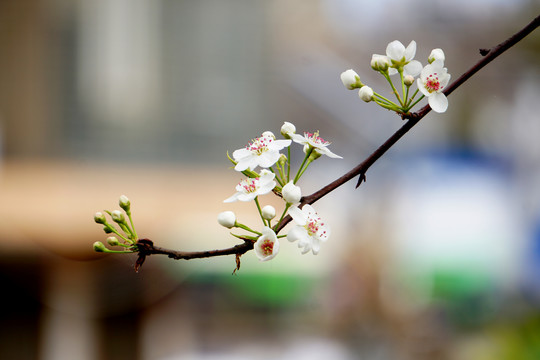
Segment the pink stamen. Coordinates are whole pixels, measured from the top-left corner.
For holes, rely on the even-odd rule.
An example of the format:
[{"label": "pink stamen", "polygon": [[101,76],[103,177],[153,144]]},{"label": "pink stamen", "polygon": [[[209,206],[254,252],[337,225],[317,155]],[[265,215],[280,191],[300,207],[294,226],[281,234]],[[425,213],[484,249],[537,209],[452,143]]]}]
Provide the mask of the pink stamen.
[{"label": "pink stamen", "polygon": [[431,93],[437,91],[441,89],[441,86],[437,73],[433,73],[435,74],[430,74],[427,78],[425,84],[426,89]]},{"label": "pink stamen", "polygon": [[270,240],[264,240],[260,246],[261,249],[264,255],[267,256],[272,255],[273,251],[274,244],[275,243]]}]

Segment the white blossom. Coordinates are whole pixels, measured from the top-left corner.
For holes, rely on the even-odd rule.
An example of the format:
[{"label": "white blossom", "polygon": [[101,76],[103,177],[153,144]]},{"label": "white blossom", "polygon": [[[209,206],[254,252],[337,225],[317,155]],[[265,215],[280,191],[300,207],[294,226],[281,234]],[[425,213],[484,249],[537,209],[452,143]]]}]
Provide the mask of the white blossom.
[{"label": "white blossom", "polygon": [[416,53],[416,43],[413,39],[406,48],[399,40],[395,40],[388,44],[386,49],[386,53],[391,63],[391,67],[389,70],[389,74],[392,75],[397,73],[397,67],[403,67],[403,71],[404,75],[409,75],[416,76],[420,73],[422,69],[422,64],[418,61],[413,59]]},{"label": "white blossom", "polygon": [[441,113],[446,111],[448,106],[448,101],[445,95],[442,91],[447,85],[451,76],[447,73],[447,69],[443,68],[443,64],[442,60],[435,60],[434,62],[425,66],[422,71],[419,78],[417,80],[417,85],[420,91],[428,98],[428,102],[431,108],[436,112]]},{"label": "white blossom", "polygon": [[266,194],[273,190],[277,183],[274,180],[275,174],[269,171],[264,169],[261,173],[260,177],[254,178],[247,178],[241,181],[236,187],[237,192],[233,195],[225,200],[226,203],[230,202],[241,201],[250,201],[254,199],[258,196]]},{"label": "white blossom", "polygon": [[236,150],[232,154],[234,159],[237,163],[234,170],[243,171],[247,169],[253,170],[258,166],[263,168],[267,168],[275,164],[278,160],[280,156],[279,151],[291,144],[291,140],[276,140],[274,135],[268,131],[261,136],[253,140],[244,148]]},{"label": "white blossom", "polygon": [[289,214],[297,224],[297,225],[292,228],[287,235],[287,239],[292,242],[299,240],[298,241],[298,247],[302,248],[302,255],[310,251],[315,255],[317,255],[320,249],[320,243],[327,241],[330,234],[330,227],[324,223],[311,205],[305,204],[301,210],[297,206],[293,207],[289,210]]},{"label": "white blossom", "polygon": [[327,148],[330,143],[319,136],[319,132],[317,131],[313,133],[305,132],[304,136],[297,134],[292,135],[292,140],[297,143],[304,145],[304,153],[308,153],[306,152],[309,151],[309,148],[313,148],[318,154],[322,155],[326,155],[332,158],[342,158],[341,156],[337,155],[332,152]]},{"label": "white blossom", "polygon": [[279,250],[279,241],[274,231],[268,227],[265,226],[262,231],[262,234],[254,244],[254,251],[256,255],[260,261],[267,261],[272,259],[278,254]]}]

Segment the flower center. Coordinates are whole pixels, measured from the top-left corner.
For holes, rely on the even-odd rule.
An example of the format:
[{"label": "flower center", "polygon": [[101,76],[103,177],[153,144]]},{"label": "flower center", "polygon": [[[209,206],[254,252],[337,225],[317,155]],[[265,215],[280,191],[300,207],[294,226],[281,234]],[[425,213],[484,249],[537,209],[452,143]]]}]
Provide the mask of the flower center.
[{"label": "flower center", "polygon": [[429,75],[426,79],[425,84],[425,88],[431,93],[441,90],[441,86],[437,73],[434,73]]},{"label": "flower center", "polygon": [[[310,216],[309,214],[305,227],[307,231],[309,236],[312,236],[317,235],[321,226],[324,226],[324,224],[319,216],[311,214]],[[326,236],[326,231],[322,231],[322,232],[319,237],[322,237]]]},{"label": "flower center", "polygon": [[264,240],[260,246],[261,249],[263,254],[266,256],[272,255],[273,251],[274,244],[275,243],[270,240]]},{"label": "flower center", "polygon": [[246,147],[246,149],[250,151],[256,155],[260,155],[265,152],[269,150],[268,149],[269,144],[274,140],[270,137],[262,136],[260,137],[252,140]]},{"label": "flower center", "polygon": [[330,144],[330,142],[324,140],[323,138],[319,137],[319,131],[315,131],[317,132],[311,133],[308,132],[304,133],[305,138],[312,141],[314,143],[318,145],[325,145],[325,146]]},{"label": "flower center", "polygon": [[245,192],[247,193],[251,193],[256,192],[258,188],[258,184],[259,178],[249,178],[241,181],[241,185]]}]

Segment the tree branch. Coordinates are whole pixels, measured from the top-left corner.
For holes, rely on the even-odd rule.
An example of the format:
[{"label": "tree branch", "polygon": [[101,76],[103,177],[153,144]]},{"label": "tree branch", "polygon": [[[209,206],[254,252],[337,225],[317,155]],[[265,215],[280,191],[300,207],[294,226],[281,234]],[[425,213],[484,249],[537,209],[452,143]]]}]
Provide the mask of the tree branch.
[{"label": "tree branch", "polygon": [[[366,179],[365,174],[369,168],[423,118],[430,112],[431,108],[427,105],[415,113],[403,114],[402,118],[408,121],[363,161],[348,172],[312,194],[302,198],[301,204],[312,204],[352,179],[359,176],[356,188]],[[151,240],[141,238],[137,243],[138,259],[134,269],[138,270],[147,256],[157,254],[165,255],[173,259],[188,259],[203,258],[235,254],[237,267],[235,271],[240,267],[239,257],[253,248],[253,241],[247,240],[241,244],[229,248],[218,250],[187,252],[172,250],[155,246]],[[540,14],[521,30],[500,44],[490,49],[480,49],[480,54],[484,57],[446,88],[444,94],[449,95],[481,69],[536,29],[540,24]],[[291,221],[290,216],[286,216],[278,227],[273,228],[277,234],[282,229]]]}]

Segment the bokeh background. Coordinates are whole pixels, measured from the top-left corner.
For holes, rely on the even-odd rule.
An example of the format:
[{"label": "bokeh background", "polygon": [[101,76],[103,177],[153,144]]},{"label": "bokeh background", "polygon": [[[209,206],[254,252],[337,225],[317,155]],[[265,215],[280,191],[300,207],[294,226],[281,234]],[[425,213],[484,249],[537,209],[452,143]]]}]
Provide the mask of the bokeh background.
[{"label": "bokeh background", "polygon": [[[385,81],[368,66],[373,53],[383,53],[390,40],[417,41],[417,57],[424,65],[432,48],[444,48],[446,65],[454,80],[480,58],[478,49],[493,47],[540,14],[537,0],[368,1],[356,0],[1,0],[0,5],[0,223],[0,359],[86,360],[101,359],[315,359],[424,360],[540,359],[540,351],[540,85],[540,33],[535,32],[480,72],[449,97],[450,107],[445,114],[431,113],[368,171],[366,183],[356,190],[351,181],[314,205],[322,217],[332,226],[332,236],[318,255],[301,255],[295,244],[283,241],[280,254],[269,263],[260,263],[251,251],[241,258],[241,269],[233,276],[234,257],[179,261],[152,255],[138,274],[133,271],[135,256],[94,254],[92,244],[107,237],[93,221],[95,211],[116,209],[120,194],[130,197],[137,231],[162,246],[185,251],[232,247],[237,241],[215,221],[219,211],[234,210],[242,222],[258,227],[254,204],[223,204],[241,178],[231,169],[226,155],[268,129],[277,134],[284,120],[295,124],[299,132],[319,130],[342,160],[320,158],[299,182],[307,195],[354,167],[404,123],[394,114],[359,100],[355,92],[344,89],[338,75],[351,67],[376,91],[387,92]],[[277,203],[268,196],[261,203]]]}]

